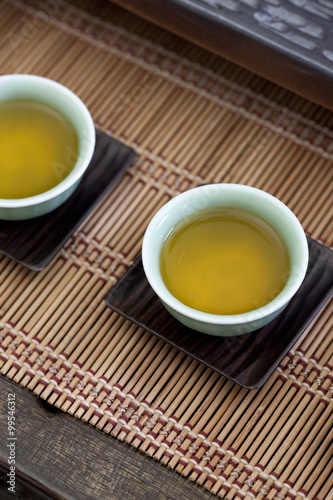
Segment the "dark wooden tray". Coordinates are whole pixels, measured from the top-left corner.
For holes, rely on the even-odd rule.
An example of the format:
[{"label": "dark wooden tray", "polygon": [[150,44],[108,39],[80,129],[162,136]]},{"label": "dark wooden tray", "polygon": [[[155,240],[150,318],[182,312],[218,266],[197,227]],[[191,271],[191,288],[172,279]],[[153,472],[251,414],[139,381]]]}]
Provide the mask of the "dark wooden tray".
[{"label": "dark wooden tray", "polygon": [[134,151],[101,131],[96,129],[96,146],[92,160],[78,187],[71,197],[61,206],[49,214],[33,219],[22,221],[6,221],[0,220],[0,252],[6,255],[12,259],[33,270],[41,270],[48,264],[67,240],[111,187],[130,165],[135,155]]},{"label": "dark wooden tray", "polygon": [[304,1],[300,2],[284,0],[254,0],[250,1],[232,0],[112,0],[118,4],[168,30],[264,77],[282,86],[332,110],[333,106],[332,96],[333,88],[333,33],[332,29],[333,9],[331,2],[317,1]]},{"label": "dark wooden tray", "polygon": [[146,279],[140,256],[106,296],[106,303],[110,308],[151,332],[187,354],[240,385],[250,389],[260,388],[274,370],[333,292],[333,251],[308,237],[310,257],[308,269],[304,282],[285,310],[267,326],[251,333],[236,337],[216,337],[199,333],[185,327],[170,315],[164,307]]}]

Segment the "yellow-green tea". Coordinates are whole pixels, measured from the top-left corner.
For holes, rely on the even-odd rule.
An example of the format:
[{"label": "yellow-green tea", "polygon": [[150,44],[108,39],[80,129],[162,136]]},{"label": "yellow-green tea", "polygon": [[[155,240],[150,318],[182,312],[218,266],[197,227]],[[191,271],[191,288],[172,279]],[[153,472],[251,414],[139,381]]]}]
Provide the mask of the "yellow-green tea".
[{"label": "yellow-green tea", "polygon": [[228,315],[244,313],[265,305],[278,295],[285,285],[289,274],[289,255],[285,244],[274,228],[260,217],[246,211],[232,208],[227,209],[207,209],[189,217],[171,231],[163,244],[160,260],[161,272],[165,285],[176,298],[188,306],[208,313]]},{"label": "yellow-green tea", "polygon": [[56,110],[40,102],[20,99],[0,102],[0,198],[7,199],[16,199],[34,196],[50,189],[59,183],[69,174],[77,160],[78,148],[78,140],[76,132],[72,124],[61,114]]}]

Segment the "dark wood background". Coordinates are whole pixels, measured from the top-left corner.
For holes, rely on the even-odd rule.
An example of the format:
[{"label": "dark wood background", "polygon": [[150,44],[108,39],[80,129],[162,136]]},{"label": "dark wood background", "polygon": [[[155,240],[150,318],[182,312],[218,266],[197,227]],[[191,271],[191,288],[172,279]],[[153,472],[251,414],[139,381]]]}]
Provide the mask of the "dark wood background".
[{"label": "dark wood background", "polygon": [[[138,450],[55,408],[24,388],[0,375],[0,406],[1,410],[0,427],[0,499],[43,500],[49,499],[74,500],[201,500],[214,498],[212,494],[147,456]],[[8,395],[14,393],[16,404],[15,410],[16,438],[15,458],[16,490],[15,494],[8,492],[7,475],[9,467],[8,462]]]}]

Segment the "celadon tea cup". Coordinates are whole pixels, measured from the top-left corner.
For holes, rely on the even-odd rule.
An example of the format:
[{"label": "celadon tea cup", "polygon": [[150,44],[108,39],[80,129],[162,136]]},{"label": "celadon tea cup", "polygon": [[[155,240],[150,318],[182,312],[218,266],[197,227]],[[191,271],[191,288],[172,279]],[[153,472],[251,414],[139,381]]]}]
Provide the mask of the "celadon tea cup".
[{"label": "celadon tea cup", "polygon": [[[288,207],[275,197],[259,189],[243,185],[231,184],[210,184],[194,188],[179,195],[167,202],[154,216],[147,227],[142,244],[142,258],[144,270],[149,283],[167,310],[179,321],[189,328],[208,334],[218,336],[236,336],[257,330],[270,322],[282,312],[296,293],[304,279],[307,270],[309,254],[306,236],[300,222]],[[186,219],[205,209],[221,209],[226,208],[244,210],[262,218],[274,229],[284,242],[289,256],[289,274],[284,286],[278,295],[266,304],[250,311],[238,314],[215,314],[206,312],[190,307],[179,300],[170,292],[163,280],[161,269],[161,252],[166,239],[173,229]]]},{"label": "celadon tea cup", "polygon": [[[7,220],[23,220],[37,217],[52,211],[65,202],[73,193],[77,187],[92,158],[95,146],[95,127],[91,116],[87,108],[80,98],[70,90],[57,82],[40,76],[22,74],[0,75],[0,105],[5,102],[17,100],[34,101],[50,107],[58,112],[73,126],[77,136],[78,147],[75,153],[75,162],[71,171],[52,188],[33,196],[12,199],[0,198],[0,219]],[[17,182],[21,182],[18,177]]]}]

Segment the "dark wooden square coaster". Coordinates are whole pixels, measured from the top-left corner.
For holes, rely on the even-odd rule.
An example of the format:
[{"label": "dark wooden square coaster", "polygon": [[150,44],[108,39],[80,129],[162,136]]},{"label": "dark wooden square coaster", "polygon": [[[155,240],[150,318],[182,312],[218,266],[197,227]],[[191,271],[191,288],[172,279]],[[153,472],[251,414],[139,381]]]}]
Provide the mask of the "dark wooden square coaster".
[{"label": "dark wooden square coaster", "polygon": [[168,313],[146,279],[140,256],[109,292],[106,298],[106,303],[110,308],[166,341],[177,348],[238,384],[248,389],[256,389],[261,387],[331,295],[333,290],[333,251],[308,237],[310,258],[307,273],[303,283],[299,290],[282,313],[268,325],[254,332],[235,337],[216,337],[200,333],[185,327]]},{"label": "dark wooden square coaster", "polygon": [[89,166],[75,192],[64,204],[52,212],[40,217],[23,221],[8,221],[0,220],[0,252],[14,260],[33,270],[41,270],[49,263],[63,245],[93,209],[110,188],[126,170],[133,160],[135,155],[134,151],[115,139],[96,129],[96,144],[95,151]]}]

